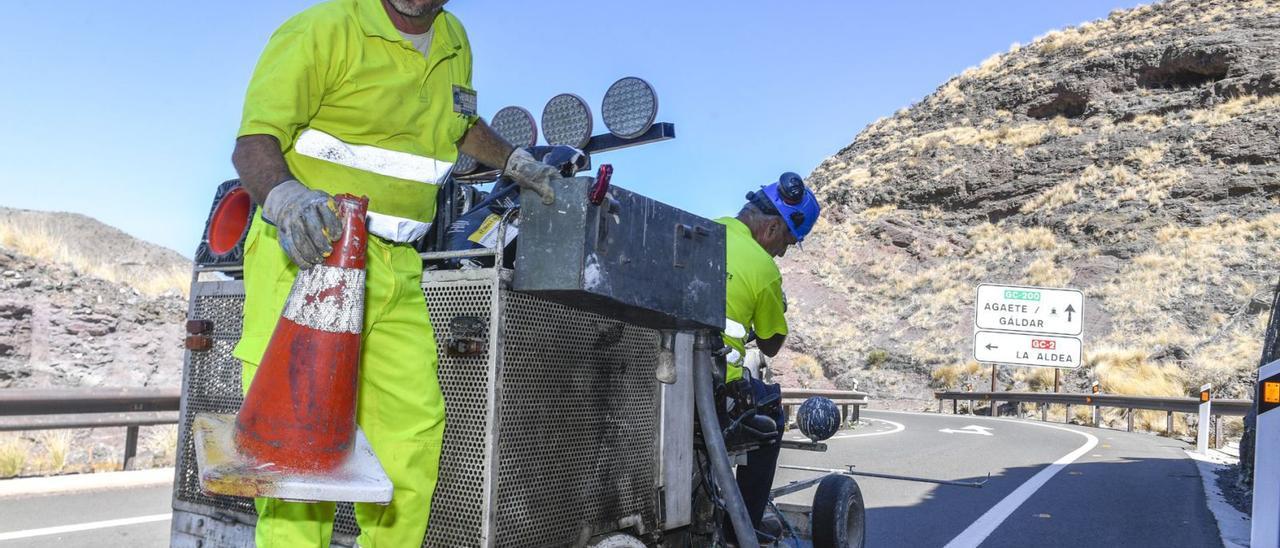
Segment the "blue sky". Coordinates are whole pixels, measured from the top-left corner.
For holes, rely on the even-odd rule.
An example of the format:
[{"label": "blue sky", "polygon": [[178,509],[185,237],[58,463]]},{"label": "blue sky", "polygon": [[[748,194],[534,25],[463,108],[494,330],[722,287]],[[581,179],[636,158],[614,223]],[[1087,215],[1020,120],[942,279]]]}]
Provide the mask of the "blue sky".
[{"label": "blue sky", "polygon": [[[615,183],[708,217],[735,213],[746,192],[788,170],[807,175],[821,160],[848,144],[865,125],[921,98],[955,74],[1016,42],[1026,43],[1049,30],[1106,16],[1111,10],[1140,4],[1135,0],[801,1],[568,1],[454,0],[447,6],[466,24],[476,54],[475,79],[481,113],[487,117],[505,105],[521,105],[539,116],[545,100],[560,92],[576,92],[594,106],[597,133],[604,131],[597,106],[609,83],[625,75],[641,76],[654,83],[660,97],[659,120],[676,123],[677,140],[597,156],[615,166]],[[0,27],[0,206],[81,212],[190,256],[198,240],[215,185],[235,175],[229,161],[247,79],[269,34],[290,15],[315,2],[302,0],[225,0],[197,3],[9,0]]]}]

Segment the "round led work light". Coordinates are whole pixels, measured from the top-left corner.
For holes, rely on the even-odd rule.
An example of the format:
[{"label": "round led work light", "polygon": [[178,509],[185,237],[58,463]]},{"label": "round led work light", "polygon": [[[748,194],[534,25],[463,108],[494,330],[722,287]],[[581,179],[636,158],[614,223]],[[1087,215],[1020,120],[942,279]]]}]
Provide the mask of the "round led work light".
[{"label": "round led work light", "polygon": [[490,124],[494,131],[516,147],[526,147],[536,145],[537,137],[537,127],[531,113],[522,107],[509,106],[500,110],[492,117]]},{"label": "round led work light", "polygon": [[625,77],[612,84],[604,96],[601,111],[604,124],[612,134],[619,138],[630,139],[643,135],[654,123],[658,108],[658,102],[655,90],[647,81],[636,77]]},{"label": "round led work light", "polygon": [[593,126],[591,110],[586,102],[580,97],[574,94],[564,93],[551,98],[544,108],[542,115],[542,122],[544,137],[549,145],[565,145],[583,149],[591,137]]}]

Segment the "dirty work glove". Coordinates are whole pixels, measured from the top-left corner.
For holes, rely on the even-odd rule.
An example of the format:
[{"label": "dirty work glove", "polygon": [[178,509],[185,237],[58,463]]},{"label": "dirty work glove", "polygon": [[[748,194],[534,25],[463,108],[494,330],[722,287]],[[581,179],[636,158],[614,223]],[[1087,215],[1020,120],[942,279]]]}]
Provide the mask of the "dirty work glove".
[{"label": "dirty work glove", "polygon": [[554,192],[550,185],[550,181],[560,176],[556,168],[536,160],[528,151],[522,148],[516,148],[507,159],[502,175],[509,178],[522,187],[530,189],[540,195],[544,204],[549,205],[554,203]]},{"label": "dirty work glove", "polygon": [[288,180],[272,188],[263,205],[262,218],[277,227],[279,243],[290,259],[301,269],[308,269],[322,262],[332,251],[332,242],[341,235],[342,225],[336,215],[336,205],[328,193],[310,189],[295,180]]}]

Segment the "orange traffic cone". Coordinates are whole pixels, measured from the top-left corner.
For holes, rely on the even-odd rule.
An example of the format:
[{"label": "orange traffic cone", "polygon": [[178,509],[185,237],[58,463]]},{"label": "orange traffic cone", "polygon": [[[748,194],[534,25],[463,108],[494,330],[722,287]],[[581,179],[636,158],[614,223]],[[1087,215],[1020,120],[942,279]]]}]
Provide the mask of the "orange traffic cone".
[{"label": "orange traffic cone", "polygon": [[367,200],[344,195],[336,197],[339,218],[343,223],[343,234],[324,263],[299,272],[236,421],[235,441],[242,451],[260,461],[277,463],[282,469],[293,471],[318,471],[334,469],[351,450],[355,427],[355,403],[364,303]]},{"label": "orange traffic cone", "polygon": [[299,272],[238,416],[201,414],[193,423],[202,488],[210,493],[243,496],[266,496],[296,500],[325,500],[363,502],[390,502],[391,484],[355,423],[355,405],[364,307],[367,199],[344,195],[334,197],[343,231],[331,254],[322,264]]}]

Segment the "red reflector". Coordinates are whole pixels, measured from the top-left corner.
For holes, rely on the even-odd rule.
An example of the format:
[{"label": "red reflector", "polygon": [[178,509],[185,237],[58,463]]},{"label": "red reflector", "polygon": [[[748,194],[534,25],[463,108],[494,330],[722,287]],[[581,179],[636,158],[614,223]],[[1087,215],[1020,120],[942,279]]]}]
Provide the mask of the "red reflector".
[{"label": "red reflector", "polygon": [[212,340],[210,337],[202,335],[190,335],[184,339],[184,348],[190,351],[208,351],[212,346]]},{"label": "red reflector", "polygon": [[206,333],[212,330],[213,324],[211,320],[199,319],[191,319],[186,322],[186,330],[188,334],[197,335]]},{"label": "red reflector", "polygon": [[225,195],[219,202],[210,220],[207,237],[209,248],[215,255],[225,255],[233,251],[248,227],[249,218],[253,205],[248,192],[241,187],[237,187]]}]

